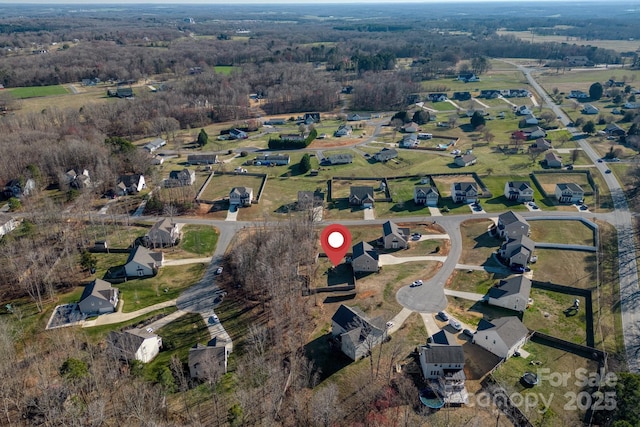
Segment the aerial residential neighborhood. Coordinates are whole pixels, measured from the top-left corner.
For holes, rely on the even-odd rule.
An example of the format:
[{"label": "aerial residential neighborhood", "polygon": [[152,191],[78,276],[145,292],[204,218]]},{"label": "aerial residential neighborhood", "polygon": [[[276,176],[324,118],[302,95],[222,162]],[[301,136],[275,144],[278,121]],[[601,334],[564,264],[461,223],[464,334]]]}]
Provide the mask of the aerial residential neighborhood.
[{"label": "aerial residential neighborhood", "polygon": [[622,426],[638,424],[640,375],[640,293],[636,252],[640,134],[638,28],[628,4],[507,4],[490,2],[326,4],[122,4],[115,7],[53,3],[5,5],[0,23],[0,271],[1,425],[249,426]]}]

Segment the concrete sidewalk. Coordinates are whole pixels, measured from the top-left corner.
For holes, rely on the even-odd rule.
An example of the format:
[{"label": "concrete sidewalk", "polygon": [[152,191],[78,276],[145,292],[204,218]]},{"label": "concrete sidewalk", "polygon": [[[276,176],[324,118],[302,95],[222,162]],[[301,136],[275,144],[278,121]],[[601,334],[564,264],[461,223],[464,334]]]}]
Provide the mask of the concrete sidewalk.
[{"label": "concrete sidewalk", "polygon": [[436,261],[443,262],[448,258],[445,256],[424,256],[402,257],[396,257],[392,255],[383,254],[379,256],[379,262],[380,266],[389,265],[395,265],[409,262],[430,261]]},{"label": "concrete sidewalk", "polygon": [[[159,309],[170,307],[176,305],[176,299],[157,304],[129,313],[123,313],[120,311],[113,313],[100,315],[96,319],[84,322],[82,327],[89,327],[119,323],[127,321]],[[122,299],[120,307],[125,303]]]}]

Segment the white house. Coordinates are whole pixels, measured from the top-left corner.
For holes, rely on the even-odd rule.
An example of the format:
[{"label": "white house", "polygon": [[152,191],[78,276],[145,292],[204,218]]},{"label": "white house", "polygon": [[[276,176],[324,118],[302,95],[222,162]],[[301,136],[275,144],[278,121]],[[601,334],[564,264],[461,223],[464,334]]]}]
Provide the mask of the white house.
[{"label": "white house", "polygon": [[377,153],[373,156],[374,159],[380,162],[385,162],[394,158],[398,158],[398,152],[396,149],[392,148],[383,148],[382,150]]},{"label": "white house", "polygon": [[400,140],[399,147],[402,148],[414,148],[418,146],[419,145],[418,136],[416,133],[411,133],[406,135],[405,135],[401,141]]},{"label": "white house", "polygon": [[414,201],[416,205],[423,205],[431,207],[437,207],[439,198],[439,194],[436,187],[432,186],[424,187],[426,186],[415,186],[414,189]]},{"label": "white house", "polygon": [[474,182],[456,182],[452,183],[451,190],[451,197],[454,203],[474,203],[478,201],[479,192],[478,191],[478,185]]},{"label": "white house", "polygon": [[508,181],[505,185],[504,191],[504,195],[507,199],[511,201],[524,202],[532,201],[533,199],[534,191],[528,182],[520,181]]},{"label": "white house", "polygon": [[19,221],[13,217],[9,215],[3,214],[0,213],[0,238],[5,235],[9,233],[18,227]]},{"label": "white house", "polygon": [[162,346],[162,339],[156,334],[149,330],[145,330],[134,328],[123,332],[111,331],[107,338],[108,351],[114,356],[125,361],[137,360],[143,363],[148,363],[156,357]]},{"label": "white house", "polygon": [[162,266],[164,259],[164,254],[161,252],[153,252],[141,245],[139,245],[131,252],[125,265],[125,272],[127,277],[142,277],[157,275],[158,268]]},{"label": "white house", "polygon": [[420,347],[419,352],[421,369],[424,379],[430,381],[432,385],[438,389],[444,397],[445,403],[460,404],[464,404],[468,403],[468,393],[465,386],[466,376],[464,372],[465,357],[463,349],[452,334],[444,330],[441,330],[430,338],[426,345]]},{"label": "white house", "polygon": [[506,359],[510,357],[522,347],[526,342],[528,334],[528,330],[520,320],[515,316],[507,316],[489,321],[482,319],[479,323],[473,342],[500,357]]},{"label": "white house", "polygon": [[578,184],[572,183],[557,183],[555,189],[555,196],[559,203],[580,203],[584,198],[584,191]]},{"label": "white house", "polygon": [[485,297],[487,302],[491,305],[497,306],[516,311],[521,312],[527,308],[531,289],[531,280],[523,275],[518,275],[507,279],[501,280],[489,290]]},{"label": "white house", "polygon": [[477,157],[471,154],[465,154],[463,155],[459,155],[455,156],[454,161],[455,164],[460,167],[464,167],[474,165],[477,161]]},{"label": "white house", "polygon": [[146,144],[145,144],[143,148],[150,153],[153,153],[162,147],[166,145],[167,141],[161,138],[157,138],[150,141]]}]

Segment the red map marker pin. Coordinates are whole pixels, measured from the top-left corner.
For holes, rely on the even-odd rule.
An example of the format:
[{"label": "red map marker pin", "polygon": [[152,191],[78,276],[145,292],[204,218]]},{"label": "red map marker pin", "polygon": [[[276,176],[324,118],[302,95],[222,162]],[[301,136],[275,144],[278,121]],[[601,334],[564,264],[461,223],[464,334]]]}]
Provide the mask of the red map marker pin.
[{"label": "red map marker pin", "polygon": [[337,266],[341,261],[350,248],[351,242],[351,234],[347,228],[339,224],[333,224],[324,228],[321,233],[321,244],[323,249],[334,266]]}]

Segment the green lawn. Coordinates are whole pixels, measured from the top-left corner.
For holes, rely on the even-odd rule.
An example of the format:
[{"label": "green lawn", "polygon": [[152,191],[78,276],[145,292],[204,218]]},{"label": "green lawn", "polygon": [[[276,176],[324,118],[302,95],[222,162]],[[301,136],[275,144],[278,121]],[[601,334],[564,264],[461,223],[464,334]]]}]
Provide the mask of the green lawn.
[{"label": "green lawn", "polygon": [[230,75],[232,72],[241,70],[240,69],[240,67],[230,66],[215,66],[214,68],[214,72],[219,74]]},{"label": "green lawn", "polygon": [[568,286],[585,289],[593,289],[596,285],[596,264],[597,262],[595,253],[565,250],[545,249],[536,248],[534,253],[539,257],[537,263],[532,265],[533,275],[533,279],[544,282],[549,281],[553,283]]},{"label": "green lawn", "polygon": [[12,95],[16,98],[23,99],[39,97],[43,97],[55,95],[62,95],[68,93],[67,89],[60,85],[53,85],[51,86],[45,86],[23,87],[18,88],[8,89]]},{"label": "green lawn", "polygon": [[455,270],[448,282],[447,288],[458,291],[470,292],[482,294],[486,294],[491,287],[504,277],[504,276],[484,271],[469,271]]},{"label": "green lawn", "polygon": [[120,291],[121,297],[124,301],[123,312],[130,312],[159,303],[177,298],[183,290],[191,286],[202,278],[206,268],[206,264],[188,264],[190,265],[170,266],[161,267],[157,275],[150,278],[129,280],[121,284],[115,285]]},{"label": "green lawn", "polygon": [[256,198],[263,178],[261,177],[251,176],[240,174],[236,175],[216,175],[212,178],[200,197],[205,200],[216,200],[227,199],[232,188],[241,186],[253,188],[254,198]]},{"label": "green lawn", "polygon": [[215,250],[219,235],[215,228],[202,225],[186,225],[183,229],[183,238],[180,246],[184,250],[191,253],[199,255],[211,256]]},{"label": "green lawn", "polygon": [[530,238],[536,242],[557,243],[588,245],[594,245],[594,231],[590,228],[580,221],[570,220],[546,220],[542,221],[530,221],[531,234]]}]

